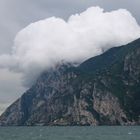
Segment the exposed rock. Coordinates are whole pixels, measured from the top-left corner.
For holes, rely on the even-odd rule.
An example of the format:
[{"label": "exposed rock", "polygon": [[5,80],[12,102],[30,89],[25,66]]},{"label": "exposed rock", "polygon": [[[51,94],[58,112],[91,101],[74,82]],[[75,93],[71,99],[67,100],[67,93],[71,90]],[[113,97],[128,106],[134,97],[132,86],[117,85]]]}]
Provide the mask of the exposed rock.
[{"label": "exposed rock", "polygon": [[140,125],[140,39],[139,39],[129,44],[124,46],[111,49],[103,54],[99,56],[90,59],[86,61],[79,66],[75,67],[69,64],[64,64],[56,66],[56,67],[45,72],[41,75],[33,86],[19,99],[14,103],[1,115],[0,120],[0,124],[5,126],[10,125],[50,125],[136,125]]}]

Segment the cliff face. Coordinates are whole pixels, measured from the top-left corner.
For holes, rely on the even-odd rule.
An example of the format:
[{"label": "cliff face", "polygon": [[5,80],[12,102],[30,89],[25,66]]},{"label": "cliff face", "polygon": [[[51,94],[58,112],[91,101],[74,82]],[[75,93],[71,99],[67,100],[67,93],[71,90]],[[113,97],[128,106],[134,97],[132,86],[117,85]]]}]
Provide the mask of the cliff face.
[{"label": "cliff face", "polygon": [[140,39],[139,39],[129,44],[124,46],[111,49],[103,54],[99,56],[90,59],[86,61],[76,68],[69,64],[64,64],[57,66],[53,69],[48,70],[41,75],[33,86],[19,99],[14,103],[1,115],[0,120],[0,125],[129,125],[140,124]]}]

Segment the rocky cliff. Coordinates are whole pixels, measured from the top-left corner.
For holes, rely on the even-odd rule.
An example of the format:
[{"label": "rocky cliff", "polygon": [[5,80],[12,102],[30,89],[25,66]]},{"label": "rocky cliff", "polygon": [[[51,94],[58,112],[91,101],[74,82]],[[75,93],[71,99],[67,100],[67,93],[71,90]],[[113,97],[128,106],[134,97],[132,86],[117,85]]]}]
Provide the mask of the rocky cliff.
[{"label": "rocky cliff", "polygon": [[129,44],[124,46],[113,48],[109,50],[103,54],[90,59],[86,61],[77,67],[75,67],[70,64],[65,64],[59,65],[54,68],[42,73],[34,85],[19,99],[15,102],[1,115],[0,120],[0,124],[5,126],[10,125],[12,126],[17,125],[27,125],[31,126],[38,125],[136,125],[140,125],[140,39],[139,39]]}]

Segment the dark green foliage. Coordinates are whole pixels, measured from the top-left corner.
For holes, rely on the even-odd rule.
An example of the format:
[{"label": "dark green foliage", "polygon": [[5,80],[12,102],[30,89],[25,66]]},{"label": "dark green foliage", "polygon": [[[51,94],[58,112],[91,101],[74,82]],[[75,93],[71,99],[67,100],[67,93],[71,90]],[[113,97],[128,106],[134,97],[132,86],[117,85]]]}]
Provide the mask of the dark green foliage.
[{"label": "dark green foliage", "polygon": [[[40,124],[47,125],[94,125],[92,124],[101,125],[129,125],[129,121],[136,124],[140,124],[140,39],[137,40],[124,46],[112,48],[101,55],[91,58],[83,63],[79,66],[75,67],[70,64],[63,64],[47,71],[41,74],[36,82],[22,97],[9,107],[6,111],[0,118],[0,125],[36,125]],[[108,103],[111,99],[113,101],[109,105]],[[115,108],[113,105],[114,101],[116,105]],[[100,104],[102,104],[102,108],[100,108]],[[94,103],[97,101],[96,105]]]},{"label": "dark green foliage", "polygon": [[[137,67],[140,67],[140,61],[139,63],[140,58],[140,54],[137,52],[140,52],[140,39],[126,45],[119,47],[113,48],[104,53],[104,54],[91,58],[80,65],[77,69],[81,72],[81,77],[86,81],[98,82],[98,88],[99,88],[103,91],[108,91],[110,92],[118,98],[122,106],[127,113],[128,117],[132,120],[132,119],[137,120],[139,119],[140,111],[140,69],[137,69]],[[128,71],[125,71],[125,61],[127,61],[128,69]],[[102,79],[106,79],[106,84],[102,83]],[[130,75],[129,71],[133,71],[134,72]],[[136,67],[135,70],[130,70],[134,67]],[[126,60],[127,56],[130,59]],[[139,73],[136,76],[135,73]],[[128,82],[128,85],[124,84],[126,83]],[[131,65],[131,69],[129,65]]]}]

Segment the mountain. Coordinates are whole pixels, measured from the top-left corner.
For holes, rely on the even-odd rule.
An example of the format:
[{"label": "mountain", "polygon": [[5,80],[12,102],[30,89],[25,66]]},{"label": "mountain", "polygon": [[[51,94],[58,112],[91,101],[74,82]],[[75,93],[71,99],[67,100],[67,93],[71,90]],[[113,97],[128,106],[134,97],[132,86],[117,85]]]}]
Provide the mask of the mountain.
[{"label": "mountain", "polygon": [[41,125],[96,125],[140,125],[140,39],[136,40],[126,45],[119,47],[112,48],[101,55],[91,58],[76,67],[68,63],[64,64],[58,65],[56,67],[46,71],[40,75],[35,84],[27,91],[16,101],[10,106],[7,109],[0,117],[0,125],[7,126],[17,126],[26,125],[30,126]]}]

